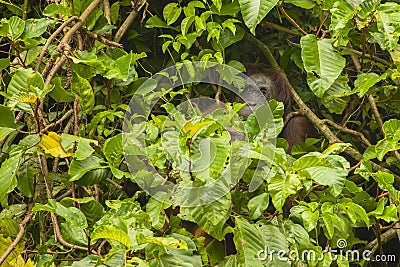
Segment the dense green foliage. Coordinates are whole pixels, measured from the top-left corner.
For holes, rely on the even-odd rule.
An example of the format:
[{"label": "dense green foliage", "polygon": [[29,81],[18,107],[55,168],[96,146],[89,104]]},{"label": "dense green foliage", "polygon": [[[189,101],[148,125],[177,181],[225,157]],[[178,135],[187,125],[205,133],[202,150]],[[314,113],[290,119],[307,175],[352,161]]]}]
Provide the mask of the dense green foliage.
[{"label": "dense green foliage", "polygon": [[[351,266],[369,266],[374,260],[399,261],[399,247],[400,179],[400,81],[400,3],[382,1],[256,0],[131,0],[12,1],[2,0],[0,4],[0,150],[0,266]],[[284,104],[273,100],[245,120],[236,114],[243,104],[227,102],[227,108],[206,115],[187,117],[180,104],[200,96],[228,100],[232,93],[218,85],[194,82],[179,87],[180,73],[161,73],[158,79],[150,76],[173,65],[191,75],[209,69],[219,75],[222,84],[240,86],[244,83],[238,73],[245,72],[244,62],[261,62],[283,70],[293,87],[294,101],[300,115],[308,117],[318,131],[318,136],[297,144],[286,154],[287,142],[278,136],[284,126]],[[133,96],[150,115],[144,119],[134,116],[124,123],[125,114],[131,114]],[[185,186],[203,188],[209,186],[221,194],[213,202],[204,201],[209,189],[186,195]],[[246,133],[247,141],[231,140],[227,127]],[[204,149],[210,147],[208,153],[214,157],[208,169],[203,170]],[[157,192],[147,192],[137,185],[156,184],[164,189]],[[162,76],[172,83],[154,91]],[[228,172],[232,180],[213,184]],[[348,251],[369,257],[356,259],[347,255]],[[124,127],[129,129],[129,138],[125,139]],[[310,251],[315,257],[300,257]],[[217,62],[235,68],[235,72]],[[267,108],[272,116],[264,116]],[[202,61],[204,65],[190,65]]]}]

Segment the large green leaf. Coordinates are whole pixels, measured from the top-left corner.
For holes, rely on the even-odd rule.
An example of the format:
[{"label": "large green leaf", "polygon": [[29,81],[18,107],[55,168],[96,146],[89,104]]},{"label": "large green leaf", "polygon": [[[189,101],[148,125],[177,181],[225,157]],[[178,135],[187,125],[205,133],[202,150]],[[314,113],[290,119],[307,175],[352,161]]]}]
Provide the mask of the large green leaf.
[{"label": "large green leaf", "polygon": [[16,177],[20,164],[22,154],[18,153],[17,154],[9,158],[2,163],[0,169],[0,199],[2,203],[3,205],[7,199],[7,195],[17,186],[17,181]]},{"label": "large green leaf", "polygon": [[400,33],[400,29],[399,25],[400,21],[400,5],[396,3],[390,2],[389,3],[385,3],[381,5],[376,11],[375,16],[377,24],[378,32],[371,32],[371,35],[374,37],[372,41],[376,42],[380,45],[383,50],[393,50],[397,43],[399,39]]},{"label": "large green leaf", "polygon": [[375,149],[376,157],[381,161],[382,161],[384,157],[388,152],[398,150],[400,147],[399,141],[400,139],[400,120],[395,119],[391,119],[391,120],[386,121],[383,125],[382,129],[385,135],[384,139],[379,140],[375,147]]},{"label": "large green leaf", "polygon": [[256,196],[250,199],[248,205],[250,219],[254,220],[255,219],[259,218],[269,205],[269,194],[267,193],[263,193],[261,194]]},{"label": "large green leaf", "polygon": [[168,3],[164,8],[163,12],[163,16],[167,23],[167,25],[170,25],[174,23],[179,17],[182,11],[182,8],[177,5],[179,4],[175,3]]},{"label": "large green leaf", "polygon": [[345,66],[345,59],[340,54],[336,52],[332,46],[332,40],[327,39],[317,40],[315,35],[309,34],[301,38],[302,57],[305,70],[307,71],[307,81],[311,89],[317,97],[322,97],[324,94],[332,85],[339,76]]},{"label": "large green leaf", "polygon": [[351,94],[351,90],[348,84],[348,80],[347,76],[340,75],[334,82],[324,93],[321,100],[323,104],[330,112],[338,114],[342,114],[348,103],[350,99],[349,95]]},{"label": "large green leaf", "polygon": [[242,217],[236,217],[234,233],[234,242],[238,253],[237,258],[240,266],[252,267],[263,266],[290,266],[290,262],[278,258],[278,253],[274,253],[280,251],[288,252],[288,244],[285,237],[279,229],[279,228],[271,224],[263,225],[258,225],[252,224]]},{"label": "large green leaf", "polygon": [[70,166],[68,173],[69,179],[70,181],[74,181],[78,180],[88,172],[95,169],[105,168],[106,167],[101,165],[101,159],[95,156],[91,156],[83,160],[79,160],[73,159]]},{"label": "large green leaf", "polygon": [[[1,128],[5,127],[8,128],[15,128],[16,126],[14,114],[9,107],[3,106],[5,105],[0,105],[0,112],[1,116],[0,125]],[[2,139],[1,137],[0,139]]]},{"label": "large green leaf", "polygon": [[331,10],[332,13],[331,18],[331,23],[329,26],[330,31],[332,34],[336,45],[341,45],[345,46],[348,42],[348,34],[352,27],[353,11],[354,10],[350,3],[343,1],[336,1],[333,6]]},{"label": "large green leaf", "polygon": [[67,151],[71,149],[76,145],[76,149],[74,154],[74,158],[78,160],[83,160],[87,158],[93,154],[94,150],[91,146],[90,144],[92,143],[97,146],[98,142],[95,140],[84,138],[77,136],[66,134],[61,134],[61,139],[60,141],[61,145],[65,151]]},{"label": "large green leaf", "polygon": [[8,37],[13,41],[15,41],[23,34],[25,26],[25,20],[24,22],[21,18],[14,16],[9,19],[9,30]]},{"label": "large green leaf", "polygon": [[276,209],[282,212],[282,208],[286,200],[286,198],[293,194],[294,194],[302,188],[301,181],[297,175],[292,173],[285,174],[276,174],[270,181],[268,185],[268,191],[271,193],[272,201]]},{"label": "large green leaf", "polygon": [[25,29],[21,38],[21,39],[25,39],[29,40],[29,39],[41,36],[46,30],[49,25],[55,24],[56,21],[47,19],[48,18],[43,18],[41,19],[30,19],[26,21],[25,25]]},{"label": "large green leaf", "polygon": [[46,205],[36,204],[33,209],[33,211],[48,211],[53,212],[62,217],[68,222],[79,229],[83,229],[87,227],[87,222],[86,218],[82,212],[78,209],[74,207],[66,207],[55,200],[53,199],[49,199],[47,204]]},{"label": "large green leaf", "polygon": [[94,228],[96,229],[91,233],[91,239],[95,241],[95,240],[102,239],[117,241],[123,245],[127,248],[129,248],[131,242],[129,236],[126,232],[121,229],[120,229],[113,225],[103,225],[99,227]]},{"label": "large green leaf", "polygon": [[317,152],[312,152],[300,158],[293,163],[293,168],[298,171],[301,176],[302,172],[306,172],[312,180],[320,184],[329,186],[333,195],[336,196],[340,194],[344,185],[344,182],[348,173],[349,164],[343,157],[336,155],[329,155],[321,154]]},{"label": "large green leaf", "polygon": [[91,112],[93,108],[95,103],[95,99],[93,90],[90,84],[87,80],[83,78],[78,75],[74,75],[74,77],[72,80],[71,85],[71,89],[78,97],[79,102],[82,112],[86,114]]},{"label": "large green leaf", "polygon": [[243,15],[243,19],[246,25],[255,36],[255,29],[256,27],[263,19],[268,13],[278,2],[278,0],[239,0],[240,7],[242,15]]},{"label": "large green leaf", "polygon": [[[222,240],[227,233],[231,231],[229,227],[228,228],[224,225],[230,216],[231,206],[231,198],[230,194],[224,194],[226,195],[217,200],[209,204],[192,207],[181,208],[181,215],[182,219],[195,222],[206,232],[218,240]],[[192,198],[195,201],[196,196],[192,195],[190,196],[184,196]],[[205,196],[197,196],[199,199]]]}]

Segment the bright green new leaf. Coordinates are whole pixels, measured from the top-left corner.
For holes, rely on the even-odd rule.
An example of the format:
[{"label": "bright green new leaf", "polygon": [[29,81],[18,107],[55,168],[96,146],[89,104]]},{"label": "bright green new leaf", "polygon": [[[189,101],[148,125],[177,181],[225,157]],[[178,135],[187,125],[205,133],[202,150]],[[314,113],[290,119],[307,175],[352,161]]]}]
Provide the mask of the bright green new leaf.
[{"label": "bright green new leaf", "polygon": [[179,17],[183,8],[179,7],[177,3],[168,3],[164,8],[163,12],[163,16],[167,23],[167,25],[170,25],[174,23]]}]

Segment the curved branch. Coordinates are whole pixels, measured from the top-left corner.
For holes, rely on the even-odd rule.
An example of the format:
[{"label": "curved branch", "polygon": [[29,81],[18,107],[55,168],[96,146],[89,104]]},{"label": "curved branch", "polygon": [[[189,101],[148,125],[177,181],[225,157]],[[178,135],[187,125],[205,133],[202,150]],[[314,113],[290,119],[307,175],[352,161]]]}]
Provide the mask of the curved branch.
[{"label": "curved branch", "polygon": [[369,141],[362,133],[348,128],[344,126],[342,126],[328,119],[322,119],[323,122],[330,125],[343,132],[348,133],[354,135],[358,137],[362,140],[362,142],[368,146],[370,146],[372,145]]},{"label": "curved branch", "polygon": [[348,47],[340,46],[339,48],[342,50],[347,50],[359,56],[368,58],[375,61],[385,65],[387,66],[391,66],[392,64],[388,61],[384,59],[382,59],[376,56],[364,53],[365,52],[358,51],[354,49]]},{"label": "curved branch", "polygon": [[304,35],[305,35],[309,34],[301,28],[286,12],[283,7],[283,1],[278,3],[278,7],[282,14],[296,29]]}]

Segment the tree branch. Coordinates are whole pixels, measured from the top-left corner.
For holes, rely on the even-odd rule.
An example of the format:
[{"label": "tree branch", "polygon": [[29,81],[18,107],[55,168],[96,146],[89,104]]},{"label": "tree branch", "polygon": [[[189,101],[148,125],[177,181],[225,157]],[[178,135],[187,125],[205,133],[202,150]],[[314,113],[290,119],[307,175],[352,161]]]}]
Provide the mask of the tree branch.
[{"label": "tree branch", "polygon": [[50,37],[47,40],[38,58],[38,59],[37,63],[35,67],[35,71],[39,71],[40,65],[42,61],[44,56],[46,53],[48,48],[53,41],[57,36],[57,35],[61,33],[64,28],[74,20],[79,18],[77,16],[73,16],[68,19],[69,20],[64,21],[56,31],[52,33]]}]

